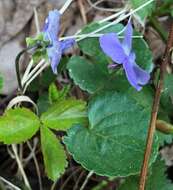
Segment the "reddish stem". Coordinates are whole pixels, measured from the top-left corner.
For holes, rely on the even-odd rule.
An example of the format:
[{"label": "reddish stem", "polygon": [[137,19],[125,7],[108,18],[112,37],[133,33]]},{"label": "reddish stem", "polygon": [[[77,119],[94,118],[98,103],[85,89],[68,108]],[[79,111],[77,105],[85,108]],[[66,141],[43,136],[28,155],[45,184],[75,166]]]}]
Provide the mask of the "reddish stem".
[{"label": "reddish stem", "polygon": [[146,178],[147,177],[148,165],[152,149],[152,146],[154,137],[156,122],[159,106],[161,94],[163,87],[164,74],[165,74],[167,64],[168,64],[170,56],[170,52],[171,48],[173,45],[173,22],[170,29],[170,30],[167,44],[164,55],[162,61],[160,69],[160,77],[158,81],[157,88],[155,94],[154,102],[153,103],[151,117],[150,124],[149,126],[147,139],[146,146],[143,163],[141,170],[139,186],[139,190],[145,190]]}]

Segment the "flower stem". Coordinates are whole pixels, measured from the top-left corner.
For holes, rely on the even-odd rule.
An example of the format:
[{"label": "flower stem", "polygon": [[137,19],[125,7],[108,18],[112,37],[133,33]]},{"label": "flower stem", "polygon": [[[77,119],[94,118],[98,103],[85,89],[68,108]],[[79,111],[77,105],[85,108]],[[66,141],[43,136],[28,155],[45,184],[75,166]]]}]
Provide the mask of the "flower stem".
[{"label": "flower stem", "polygon": [[39,44],[36,46],[31,46],[26,48],[20,52],[19,53],[16,57],[15,62],[15,66],[17,79],[18,83],[19,90],[21,93],[23,89],[20,75],[20,59],[23,54],[29,50],[33,49],[38,48]]},{"label": "flower stem", "polygon": [[157,116],[159,108],[160,99],[163,86],[164,75],[166,70],[166,67],[168,64],[170,56],[170,50],[173,45],[173,22],[172,25],[170,29],[167,45],[165,51],[160,68],[160,74],[156,89],[155,96],[152,108],[151,118],[148,131],[146,146],[143,163],[141,170],[139,186],[139,190],[145,190],[146,179],[148,170],[148,165],[151,153],[154,136],[156,125]]},{"label": "flower stem", "polygon": [[26,49],[25,49],[21,51],[17,56],[15,60],[16,75],[17,76],[18,86],[21,93],[22,91],[22,87],[20,75],[20,64],[19,66],[20,61],[19,63],[21,56],[28,50]]}]

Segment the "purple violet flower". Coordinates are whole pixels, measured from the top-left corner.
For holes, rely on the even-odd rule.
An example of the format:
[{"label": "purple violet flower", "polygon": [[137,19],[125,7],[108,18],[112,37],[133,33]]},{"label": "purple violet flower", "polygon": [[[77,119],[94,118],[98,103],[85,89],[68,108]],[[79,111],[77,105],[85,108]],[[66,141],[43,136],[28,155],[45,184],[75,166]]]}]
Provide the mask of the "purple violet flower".
[{"label": "purple violet flower", "polygon": [[[104,35],[100,37],[99,42],[100,40],[100,45],[104,53],[110,57],[114,62],[118,64],[122,64],[129,82],[137,91],[141,90],[143,85],[145,85],[149,82],[150,76],[150,74],[146,71],[140,68],[135,62],[136,57],[134,52],[132,52],[132,40],[133,30],[130,20],[127,25],[122,43],[119,41],[118,36],[114,33],[109,33]],[[116,64],[113,64],[108,66],[113,68],[116,67]]]},{"label": "purple violet flower", "polygon": [[51,63],[51,67],[53,71],[53,73],[57,74],[57,67],[59,63],[63,53],[69,48],[74,45],[75,41],[74,39],[70,39],[62,41],[59,41],[58,34],[59,33],[60,17],[61,15],[58,10],[52,10],[54,11],[50,11],[48,16],[46,19],[45,24],[43,30],[44,39],[50,41],[50,45],[47,48],[48,57],[49,57]]}]

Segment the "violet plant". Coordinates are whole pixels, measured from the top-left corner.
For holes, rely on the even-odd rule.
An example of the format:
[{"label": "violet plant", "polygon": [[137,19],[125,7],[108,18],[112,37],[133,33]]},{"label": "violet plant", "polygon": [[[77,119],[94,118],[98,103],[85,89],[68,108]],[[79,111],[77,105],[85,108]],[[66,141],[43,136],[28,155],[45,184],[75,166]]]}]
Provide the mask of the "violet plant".
[{"label": "violet plant", "polygon": [[48,16],[46,19],[43,31],[44,40],[49,41],[50,43],[50,44],[47,48],[47,53],[50,60],[53,73],[57,74],[57,67],[64,52],[64,51],[72,46],[73,46],[74,42],[75,42],[74,39],[69,39],[61,41],[59,41],[57,35],[58,37],[59,30],[60,18],[61,16],[57,9],[53,11],[50,11]]},{"label": "violet plant", "polygon": [[[121,177],[126,181],[117,188],[121,190],[136,190],[138,187],[139,175],[144,154],[147,134],[150,119],[152,102],[154,97],[153,93],[155,82],[153,72],[154,67],[152,54],[146,42],[138,32],[133,32],[132,22],[137,13],[140,24],[144,24],[144,16],[141,11],[145,11],[149,14],[155,5],[154,0],[146,1],[138,6],[131,0],[131,10],[128,6],[119,13],[115,13],[109,17],[98,22],[94,22],[89,24],[72,36],[59,37],[60,25],[60,20],[64,12],[73,0],[66,2],[61,11],[55,10],[50,11],[42,31],[34,37],[30,37],[26,39],[28,48],[32,50],[30,56],[31,60],[21,78],[18,67],[17,72],[19,83],[19,92],[18,96],[11,100],[4,114],[0,118],[0,141],[8,145],[12,146],[13,155],[16,160],[24,181],[25,185],[28,189],[32,188],[23,167],[23,160],[18,154],[18,144],[26,143],[28,145],[34,138],[38,138],[37,132],[40,132],[41,151],[43,156],[45,171],[49,179],[55,182],[60,179],[68,166],[67,154],[70,154],[76,162],[89,171],[87,179],[94,173],[99,175],[114,179]],[[167,110],[167,105],[171,104],[172,88],[170,84],[173,79],[171,74],[165,76],[165,85],[163,91],[157,124],[160,131],[156,131],[149,163],[148,182],[147,180],[146,190],[152,190],[156,189],[165,190],[171,189],[173,185],[167,180],[164,174],[164,165],[159,156],[159,147],[166,142],[170,142],[172,138],[173,128],[171,124],[170,115],[172,109]],[[46,93],[33,100],[27,95],[29,85],[36,83],[37,90],[42,89],[44,92],[46,84]],[[69,57],[64,56],[66,50],[74,47],[79,49],[82,54]],[[78,98],[72,92],[70,86],[63,83],[64,81],[78,89],[82,95]],[[64,86],[60,91],[55,84],[57,81]],[[59,138],[55,135],[57,131],[64,132],[65,136],[59,136]],[[23,102],[32,104],[25,109]],[[85,187],[87,180],[81,187],[82,190]],[[126,25],[121,24],[121,21],[126,21]],[[40,189],[42,189],[42,185],[40,181]],[[19,62],[19,56],[17,62],[17,67]],[[67,152],[63,149],[65,145]],[[45,84],[46,79],[49,83]],[[48,70],[51,66],[51,72]],[[39,85],[37,81],[41,81]],[[23,52],[19,54],[21,56]]]},{"label": "violet plant", "polygon": [[[134,52],[132,52],[132,39],[133,31],[132,26],[130,21],[129,21],[126,28],[124,38],[122,44],[120,42],[117,35],[114,33],[112,33],[106,34],[101,37],[100,38],[100,45],[103,51],[109,56],[110,56],[113,61],[119,64],[122,64],[126,74],[128,80],[131,85],[138,90],[138,91],[142,89],[142,85],[146,85],[148,82],[150,78],[150,74],[140,68],[135,62],[136,56]],[[118,64],[113,64],[108,67],[116,67],[117,65]]]}]

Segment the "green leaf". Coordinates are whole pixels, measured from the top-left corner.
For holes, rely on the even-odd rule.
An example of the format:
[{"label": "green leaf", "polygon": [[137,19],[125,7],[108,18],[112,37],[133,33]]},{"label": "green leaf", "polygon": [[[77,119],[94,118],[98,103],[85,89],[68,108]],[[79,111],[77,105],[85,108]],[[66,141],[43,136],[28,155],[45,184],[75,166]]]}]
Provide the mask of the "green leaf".
[{"label": "green leaf", "polygon": [[163,91],[167,93],[168,95],[173,96],[173,74],[166,74],[164,80],[164,87]]},{"label": "green leaf", "polygon": [[[153,59],[152,53],[148,45],[144,39],[139,38],[135,38],[134,40],[133,38],[133,51],[135,52],[136,56],[136,63],[141,67],[149,72],[151,72],[153,69],[154,68]],[[135,34],[139,35],[141,34],[137,33]]]},{"label": "green leaf", "polygon": [[75,124],[81,124],[79,123],[86,124],[87,124],[86,105],[87,104],[83,101],[72,99],[67,99],[69,100],[65,100],[58,102],[48,109],[47,112],[43,113],[41,117],[41,120],[44,125],[50,128],[58,130],[66,130]]},{"label": "green leaf", "polygon": [[[84,90],[86,90],[90,93],[94,93],[96,91],[100,89],[104,86],[105,82],[105,81],[109,80],[108,77],[108,75],[107,68],[103,66],[103,68],[101,64],[94,64],[82,57],[77,56],[73,56],[70,60],[67,66],[70,76],[74,81],[77,86],[78,84],[80,88]],[[105,72],[104,70],[105,68]]]},{"label": "green leaf", "polygon": [[49,87],[49,99],[50,103],[56,102],[59,98],[59,92],[56,85],[54,84],[56,83],[52,83]]},{"label": "green leaf", "polygon": [[37,104],[39,116],[43,113],[46,112],[51,105],[48,97],[48,93],[46,92],[42,94],[41,94],[38,99],[37,102]]},{"label": "green leaf", "polygon": [[[145,19],[149,16],[151,15],[152,11],[155,7],[155,2],[153,2],[149,4],[135,13],[136,16],[141,23],[142,24],[144,25]],[[142,0],[144,1],[138,0],[130,0],[130,3],[133,9],[135,9],[143,5],[143,4],[148,2],[148,0]]]},{"label": "green leaf", "polygon": [[68,93],[70,89],[70,85],[67,85],[62,88],[64,89],[59,90],[55,84],[56,83],[52,83],[49,87],[49,100],[51,104],[58,101],[64,100],[67,96]]},{"label": "green leaf", "polygon": [[[85,90],[92,94],[102,89],[106,89],[110,90],[114,89],[118,90],[125,91],[131,87],[124,73],[120,70],[119,72],[113,73],[109,73],[108,70],[107,66],[103,64],[96,64],[82,57],[77,56],[73,56],[70,60],[67,66],[67,68],[69,72],[70,77],[73,79],[75,84],[80,86],[79,87],[83,90]],[[145,98],[141,100],[145,102]],[[133,91],[136,92],[136,90]]]},{"label": "green leaf", "polygon": [[[90,124],[88,128],[79,125],[71,128],[67,133],[69,135],[63,139],[65,143],[69,152],[73,155],[74,159],[87,169],[91,170],[100,175],[117,177],[120,176],[127,176],[139,173],[140,170],[145,148],[147,130],[149,122],[150,116],[150,108],[148,108],[147,104],[140,104],[140,98],[137,102],[137,98],[133,98],[133,96],[121,93],[115,92],[110,91],[101,93],[94,97],[89,104],[88,115]],[[153,152],[151,157],[150,164],[155,160],[157,153],[158,145],[157,140],[157,136],[155,136],[155,140],[153,148]]]},{"label": "green leaf", "polygon": [[38,131],[40,124],[39,119],[34,113],[29,110],[25,108],[14,108],[16,109],[11,109],[5,112],[5,114],[1,117],[0,118],[0,141],[2,141],[6,144],[20,143],[25,141],[29,139]]},{"label": "green leaf", "polygon": [[[159,159],[157,159],[157,161],[153,164],[152,169],[147,179],[146,190],[172,190],[173,188],[173,184],[166,178],[165,171],[165,167],[164,162]],[[137,176],[132,176],[128,178],[127,179],[124,184],[122,184],[118,190],[138,190],[139,182],[139,177]]]},{"label": "green leaf", "polygon": [[48,60],[47,52],[46,48],[49,44],[49,41],[44,40],[44,36],[43,33],[38,34],[36,37],[33,37],[35,38],[27,37],[26,40],[27,47],[35,47],[33,46],[37,47],[39,43],[39,47],[36,49],[35,50],[32,56],[32,58],[34,62],[35,63],[36,63],[42,59],[43,57],[46,60]]},{"label": "green leaf", "polygon": [[[26,39],[26,43],[28,47],[31,46],[35,46],[39,43],[43,42],[44,43],[45,42],[44,39],[43,33],[38,34],[36,37],[33,38],[31,37],[27,37]],[[44,44],[47,45],[49,44]]]},{"label": "green leaf", "polygon": [[[92,57],[96,62],[103,63],[108,62],[108,58],[107,57],[103,52],[100,47],[99,41],[98,38],[86,38],[78,43],[81,50],[84,53]],[[101,24],[96,22],[93,22],[83,28],[80,34],[86,34],[94,31],[95,30],[100,28],[109,23],[107,22]],[[115,33],[119,32],[123,29],[123,25],[121,24],[116,24],[118,25],[113,25],[99,32],[102,33],[115,32]]]},{"label": "green leaf", "polygon": [[63,174],[68,163],[67,163],[65,151],[64,151],[63,147],[54,134],[47,128],[43,126],[42,128],[41,126],[41,146],[43,155],[44,163],[47,175],[51,180],[55,181]]},{"label": "green leaf", "polygon": [[161,104],[163,111],[161,112],[166,112],[164,113],[168,116],[167,117],[169,116],[172,117],[173,108],[172,104],[173,92],[173,86],[172,88],[173,84],[172,86],[173,82],[173,75],[171,74],[165,74],[164,81],[164,85],[163,90],[161,96]]}]

